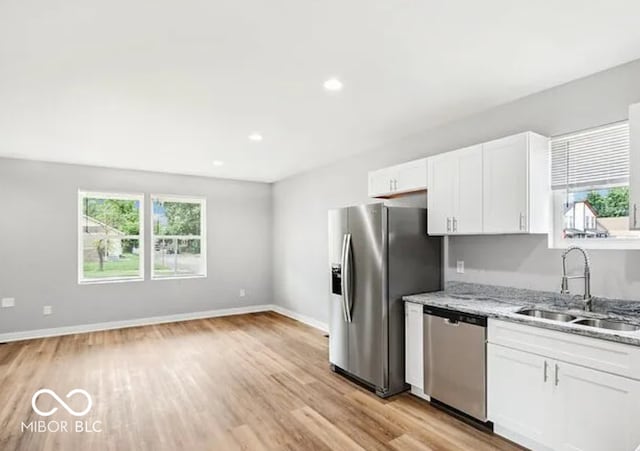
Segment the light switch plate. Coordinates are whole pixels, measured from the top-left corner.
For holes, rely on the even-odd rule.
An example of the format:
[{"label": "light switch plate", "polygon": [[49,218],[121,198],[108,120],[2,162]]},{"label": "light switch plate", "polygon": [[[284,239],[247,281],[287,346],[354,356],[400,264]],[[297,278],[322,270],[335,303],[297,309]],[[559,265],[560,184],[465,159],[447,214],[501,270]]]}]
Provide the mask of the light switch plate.
[{"label": "light switch plate", "polygon": [[464,273],[464,261],[457,260],[457,273]]},{"label": "light switch plate", "polygon": [[52,306],[44,306],[43,309],[43,315],[51,315],[52,313]]},{"label": "light switch plate", "polygon": [[244,297],[246,296],[246,292],[245,289],[240,289],[239,295],[240,297]]},{"label": "light switch plate", "polygon": [[2,308],[7,308],[16,306],[15,305],[15,298],[2,298],[1,303]]}]

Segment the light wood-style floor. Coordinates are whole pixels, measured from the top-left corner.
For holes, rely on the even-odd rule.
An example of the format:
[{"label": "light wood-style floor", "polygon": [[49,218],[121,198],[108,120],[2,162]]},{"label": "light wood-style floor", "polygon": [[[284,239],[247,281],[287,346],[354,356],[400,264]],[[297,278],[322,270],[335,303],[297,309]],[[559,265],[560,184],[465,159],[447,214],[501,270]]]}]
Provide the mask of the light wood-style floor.
[{"label": "light wood-style floor", "polygon": [[[497,437],[476,430],[408,394],[382,400],[330,371],[328,363],[328,341],[320,331],[274,313],[260,313],[18,342],[0,345],[0,450],[236,450],[290,449],[295,450],[494,450],[521,449]],[[42,411],[60,407],[51,417],[38,417],[31,408],[32,395],[40,388],[50,388],[62,398],[73,388],[87,389],[93,399],[93,409],[84,417],[74,418],[46,393],[38,398],[37,405]],[[21,432],[21,424],[39,420],[93,423],[103,432]],[[79,394],[65,401],[77,412],[87,405]]]}]

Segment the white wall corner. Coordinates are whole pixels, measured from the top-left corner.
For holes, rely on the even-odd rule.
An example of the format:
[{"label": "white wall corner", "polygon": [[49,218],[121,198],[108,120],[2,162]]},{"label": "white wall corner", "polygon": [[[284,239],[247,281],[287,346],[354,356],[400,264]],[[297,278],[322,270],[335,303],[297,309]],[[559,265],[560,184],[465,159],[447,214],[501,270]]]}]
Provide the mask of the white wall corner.
[{"label": "white wall corner", "polygon": [[272,311],[296,320],[303,323],[320,330],[326,333],[329,331],[328,324],[317,320],[308,316],[292,311],[283,307],[279,305],[272,305],[271,307]]}]

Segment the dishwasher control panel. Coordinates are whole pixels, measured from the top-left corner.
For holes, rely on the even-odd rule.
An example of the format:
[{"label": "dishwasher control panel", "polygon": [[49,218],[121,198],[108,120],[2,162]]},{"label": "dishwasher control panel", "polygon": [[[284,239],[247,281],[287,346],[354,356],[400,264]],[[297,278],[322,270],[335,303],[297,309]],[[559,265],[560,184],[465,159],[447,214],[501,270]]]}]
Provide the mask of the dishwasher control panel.
[{"label": "dishwasher control panel", "polygon": [[487,318],[483,316],[456,311],[438,307],[426,306],[425,304],[423,311],[424,314],[436,316],[448,319],[452,323],[461,322],[475,325],[483,327],[487,327]]}]

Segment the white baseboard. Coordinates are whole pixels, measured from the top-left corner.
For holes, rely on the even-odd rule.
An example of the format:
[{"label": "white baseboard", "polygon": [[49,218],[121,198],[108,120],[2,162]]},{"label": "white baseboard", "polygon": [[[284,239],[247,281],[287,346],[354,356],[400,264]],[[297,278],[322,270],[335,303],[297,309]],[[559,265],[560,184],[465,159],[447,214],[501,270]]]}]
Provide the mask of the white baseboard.
[{"label": "white baseboard", "polygon": [[69,326],[7,333],[0,334],[0,343],[48,337],[100,331],[166,323],[209,318],[251,313],[269,311],[273,311],[273,306],[268,304],[261,305],[224,309],[150,317],[127,320],[104,322],[73,326]]},{"label": "white baseboard", "polygon": [[315,328],[327,333],[329,332],[328,324],[314,319],[310,317],[290,310],[278,305],[271,305],[271,310],[282,315],[286,316],[301,322]]},{"label": "white baseboard", "polygon": [[7,333],[0,334],[0,343],[4,343],[16,341],[67,335],[142,326],[183,321],[202,319],[259,312],[273,311],[301,322],[326,332],[328,328],[326,324],[273,304],[265,304],[252,306],[205,311],[143,318],[78,325]]}]

